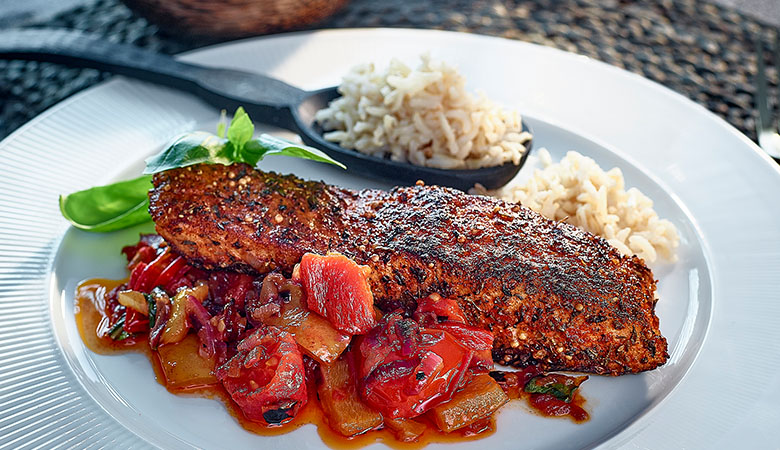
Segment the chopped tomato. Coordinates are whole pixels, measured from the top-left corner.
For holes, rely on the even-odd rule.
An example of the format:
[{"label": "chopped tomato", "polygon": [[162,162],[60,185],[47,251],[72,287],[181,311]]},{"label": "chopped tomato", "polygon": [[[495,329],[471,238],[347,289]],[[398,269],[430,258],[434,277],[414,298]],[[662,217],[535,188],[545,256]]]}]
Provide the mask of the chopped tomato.
[{"label": "chopped tomato", "polygon": [[449,400],[462,383],[474,351],[461,344],[448,332],[438,329],[420,328],[414,320],[406,318],[399,311],[388,315],[367,335],[360,338],[357,346],[361,379],[361,394],[367,403],[381,412],[388,418],[409,418],[414,417],[441,403]]},{"label": "chopped tomato", "polygon": [[475,353],[469,367],[488,372],[493,366],[492,351],[494,337],[490,332],[479,328],[473,327],[464,323],[446,321],[431,326],[431,328],[444,330],[450,334],[460,343],[470,349]]},{"label": "chopped tomato", "polygon": [[281,424],[292,419],[307,400],[307,395],[304,364],[301,352],[290,334],[274,327],[261,327],[244,339],[237,345],[237,353],[223,365],[216,369],[217,377],[248,419],[271,425]]},{"label": "chopped tomato", "polygon": [[340,331],[350,335],[363,334],[369,331],[376,323],[373,306],[373,297],[368,284],[366,272],[368,268],[357,264],[346,256],[336,253],[330,253],[324,256],[306,253],[294,272],[294,279],[302,284],[305,292],[309,309],[325,317]]},{"label": "chopped tomato", "polygon": [[494,337],[491,332],[469,325],[459,305],[455,300],[443,297],[437,294],[433,294],[419,301],[413,317],[423,326],[446,331],[450,334],[459,342],[475,352],[470,366],[481,371],[488,371],[493,367],[492,350]]},{"label": "chopped tomato", "polygon": [[131,308],[126,308],[126,312],[125,321],[123,327],[124,331],[131,333],[138,333],[145,332],[149,331],[149,321],[147,317]]},{"label": "chopped tomato", "polygon": [[154,283],[154,287],[159,286],[163,286],[164,288],[173,282],[177,280],[186,274],[186,270],[188,267],[186,260],[180,256],[176,256],[162,271]]},{"label": "chopped tomato", "polygon": [[449,321],[466,323],[466,319],[458,303],[453,299],[443,297],[438,294],[432,294],[420,300],[419,301],[413,317],[422,325],[426,326],[436,322]]},{"label": "chopped tomato", "polygon": [[492,350],[494,337],[491,332],[463,323],[444,321],[429,327],[440,329],[446,331],[451,334],[454,338],[465,346],[476,351],[485,350]]},{"label": "chopped tomato", "polygon": [[135,280],[135,284],[131,284],[131,289],[146,293],[150,292],[152,289],[158,285],[157,281],[162,272],[167,268],[169,264],[176,256],[167,249],[153,260],[142,268],[140,264],[134,269],[133,274],[137,271],[141,270]]}]

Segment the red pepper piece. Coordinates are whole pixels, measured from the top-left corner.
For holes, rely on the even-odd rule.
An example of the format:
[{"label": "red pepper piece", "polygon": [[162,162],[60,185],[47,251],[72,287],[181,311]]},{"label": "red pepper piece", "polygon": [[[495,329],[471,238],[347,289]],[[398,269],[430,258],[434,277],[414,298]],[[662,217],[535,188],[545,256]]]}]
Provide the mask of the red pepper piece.
[{"label": "red pepper piece", "polygon": [[478,371],[490,371],[493,367],[492,352],[494,337],[491,332],[462,323],[446,321],[431,326],[431,328],[443,330],[449,333],[460,343],[466,347],[474,351],[474,354],[470,366]]},{"label": "red pepper piece", "polygon": [[413,317],[419,322],[420,326],[447,331],[460,343],[474,351],[474,356],[469,366],[480,371],[489,371],[493,368],[492,351],[494,337],[491,332],[469,325],[457,301],[433,294],[419,301]]},{"label": "red pepper piece", "polygon": [[178,272],[174,274],[169,282],[164,284],[163,287],[165,291],[172,294],[178,291],[179,287],[191,287],[192,284],[190,279],[186,276],[191,272],[193,267],[188,264],[185,264],[179,268]]},{"label": "red pepper piece", "polygon": [[166,250],[144,268],[143,272],[139,276],[135,285],[130,287],[134,290],[147,293],[157,285],[155,283],[163,271],[168,265],[170,261],[174,256],[172,253]]},{"label": "red pepper piece", "polygon": [[125,332],[132,333],[140,333],[144,332],[149,331],[149,321],[147,317],[131,308],[127,308],[126,313],[125,322],[123,327]]},{"label": "red pepper piece", "polygon": [[156,256],[156,250],[148,246],[144,246],[139,249],[128,263],[127,268],[132,271],[139,263],[147,263],[152,261]]},{"label": "red pepper piece", "polygon": [[128,282],[127,287],[132,290],[137,286],[139,278],[146,268],[147,264],[142,262],[137,264],[132,271]]},{"label": "red pepper piece", "polygon": [[423,326],[429,326],[431,319],[435,319],[436,322],[447,321],[466,323],[466,319],[458,303],[453,299],[443,297],[438,294],[432,294],[420,300],[414,314],[414,318]]},{"label": "red pepper piece", "polygon": [[248,419],[270,425],[279,425],[292,419],[308,400],[303,359],[300,349],[290,334],[275,327],[263,327],[258,329],[239,343],[237,347],[237,353],[223,365],[216,369],[215,373],[217,377]]},{"label": "red pepper piece", "polygon": [[176,256],[163,270],[154,282],[154,286],[166,286],[174,280],[174,278],[182,267],[187,265],[186,260],[180,256]]},{"label": "red pepper piece", "polygon": [[446,331],[434,329],[419,328],[412,319],[405,319],[399,311],[384,317],[377,326],[366,335],[359,338],[356,345],[359,361],[358,367],[361,378],[361,394],[367,403],[388,418],[412,418],[443,402],[450,400],[457,389],[461,386],[473,355],[473,351],[460,343]]},{"label": "red pepper piece", "polygon": [[124,253],[129,263],[127,268],[132,269],[139,262],[143,262],[148,263],[155,258],[161,246],[166,244],[161,236],[154,234],[141,234],[139,241],[137,244],[130,246],[126,246],[122,248],[121,252]]},{"label": "red pepper piece", "polygon": [[430,327],[440,329],[448,332],[458,341],[467,347],[476,351],[483,350],[491,350],[493,347],[493,342],[494,338],[492,333],[488,331],[462,323],[446,321]]}]

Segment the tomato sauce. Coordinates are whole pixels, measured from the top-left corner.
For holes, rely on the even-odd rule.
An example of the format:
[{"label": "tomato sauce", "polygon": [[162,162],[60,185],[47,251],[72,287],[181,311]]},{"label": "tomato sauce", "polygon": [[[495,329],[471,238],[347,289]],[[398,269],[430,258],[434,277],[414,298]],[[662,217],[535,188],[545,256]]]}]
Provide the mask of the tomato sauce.
[{"label": "tomato sauce", "polygon": [[104,354],[120,353],[130,351],[142,352],[151,354],[146,338],[136,339],[132,337],[119,341],[112,340],[108,335],[110,327],[109,320],[110,311],[106,299],[109,292],[126,281],[123,280],[92,279],[83,282],[77,286],[75,303],[74,307],[76,322],[82,341],[92,351],[99,354]]},{"label": "tomato sauce", "polygon": [[573,402],[567,403],[549,394],[529,394],[529,403],[534,409],[543,415],[551,417],[569,417],[576,422],[583,422],[589,419],[588,413],[576,401],[577,397],[581,399],[581,396],[577,396]]},{"label": "tomato sauce", "polygon": [[580,423],[589,420],[589,415],[584,408],[585,400],[576,390],[570,402],[565,402],[549,394],[529,393],[524,390],[525,385],[532,379],[541,373],[536,367],[530,367],[521,370],[509,372],[492,372],[491,374],[511,399],[524,399],[534,412],[545,417],[567,417],[575,422]]},{"label": "tomato sauce", "polygon": [[[104,279],[91,279],[83,282],[77,288],[75,303],[75,319],[82,340],[87,348],[98,354],[119,354],[127,352],[138,352],[147,355],[154,369],[156,380],[173,394],[208,398],[221,401],[229,412],[243,428],[252,433],[267,436],[285,434],[307,424],[315,425],[323,442],[331,448],[344,449],[354,449],[380,442],[393,448],[413,450],[421,448],[431,443],[461,442],[479,439],[495,433],[495,419],[491,417],[450,433],[441,432],[425,415],[413,419],[425,425],[425,430],[418,440],[411,442],[401,442],[390,428],[370,431],[354,437],[345,437],[330,428],[317,398],[316,389],[311,383],[308,387],[309,399],[293,420],[279,426],[268,426],[247,420],[238,406],[219,383],[195,388],[180,389],[168,386],[157,352],[151,350],[145,333],[137,338],[131,337],[116,342],[108,336],[110,311],[105,298],[110,291],[124,282]],[[519,388],[500,383],[511,398],[525,398],[536,411],[547,416],[560,416],[561,408],[554,409],[556,404],[542,399],[531,400],[534,395],[525,393]],[[587,413],[582,407],[584,399],[576,394],[566,415],[578,422],[587,420]]]}]

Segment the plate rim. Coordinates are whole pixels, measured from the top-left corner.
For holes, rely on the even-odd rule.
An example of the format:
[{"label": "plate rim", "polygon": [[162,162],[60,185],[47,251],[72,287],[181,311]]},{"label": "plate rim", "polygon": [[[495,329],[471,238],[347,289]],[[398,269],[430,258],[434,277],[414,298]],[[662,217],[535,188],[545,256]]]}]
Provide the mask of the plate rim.
[{"label": "plate rim", "polygon": [[[217,44],[177,55],[177,57],[186,57],[207,50],[214,50],[239,43],[249,43],[260,40],[326,33],[377,32],[392,32],[441,33],[489,39],[499,39],[511,43],[543,48],[579,58],[585,58],[591,63],[595,63],[616,72],[620,76],[628,75],[655,89],[660,88],[668,98],[671,93],[677,102],[681,101],[689,106],[694,105],[701,111],[706,112],[710,119],[715,118],[719,125],[735,135],[773,166],[776,175],[780,175],[780,168],[760,148],[723,119],[679,93],[671,90],[658,83],[638,75],[600,61],[551,47],[495,36],[490,36],[439,30],[430,30],[395,28],[354,28],[351,29],[317,30],[286,33],[244,39]],[[117,77],[112,77],[73,95],[49,108],[10,134],[0,142],[0,149],[12,142],[28,130],[65,108],[100,89],[104,89],[117,81]],[[666,183],[662,182],[658,184],[674,199],[677,206],[681,207],[697,231],[702,250],[705,255],[713,292],[717,292],[719,282],[714,273],[712,253],[709,242],[702,238],[700,225],[686,205]],[[592,141],[599,145],[616,153],[633,165],[642,167],[624,153],[594,136],[572,127],[560,125],[561,127]],[[707,341],[714,323],[710,320],[705,331],[705,337],[697,352],[697,359]],[[55,258],[50,256],[45,283],[50,284]],[[691,371],[687,370],[672,392],[661,401],[659,405],[665,402],[679,387],[684,379],[690,376]],[[536,116],[555,125],[559,125],[556,121],[542,115]],[[718,302],[713,298],[710,314],[713,315]],[[622,435],[627,430],[624,430],[609,439],[609,443]],[[55,255],[64,233],[60,233],[55,248]],[[659,409],[655,406],[650,413]],[[655,177],[650,172],[648,176]],[[653,178],[654,182],[661,181]],[[52,320],[51,313],[48,320]]]}]

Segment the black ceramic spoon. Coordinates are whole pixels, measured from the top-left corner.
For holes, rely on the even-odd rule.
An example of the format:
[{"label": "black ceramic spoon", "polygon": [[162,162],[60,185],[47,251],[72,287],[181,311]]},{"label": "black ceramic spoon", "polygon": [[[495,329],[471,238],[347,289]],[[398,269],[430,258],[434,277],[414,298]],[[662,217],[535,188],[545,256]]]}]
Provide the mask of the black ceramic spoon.
[{"label": "black ceramic spoon", "polygon": [[212,68],[177,61],[171,57],[129,45],[111,43],[103,37],[92,36],[77,31],[56,29],[14,29],[0,31],[0,58],[44,61],[97,69],[131,77],[192,93],[218,108],[232,111],[242,105],[254,121],[277,126],[298,133],[306,144],[319,148],[346,165],[349,171],[366,176],[376,177],[399,184],[411,184],[420,179],[429,184],[437,184],[466,190],[479,183],[490,189],[502,186],[515,176],[531,151],[531,141],[526,144],[526,151],[518,166],[511,163],[492,167],[465,170],[428,168],[363,154],[354,150],[346,149],[324,139],[321,130],[314,119],[315,113],[339,95],[335,87],[307,92],[270,77],[236,70]]}]

